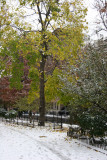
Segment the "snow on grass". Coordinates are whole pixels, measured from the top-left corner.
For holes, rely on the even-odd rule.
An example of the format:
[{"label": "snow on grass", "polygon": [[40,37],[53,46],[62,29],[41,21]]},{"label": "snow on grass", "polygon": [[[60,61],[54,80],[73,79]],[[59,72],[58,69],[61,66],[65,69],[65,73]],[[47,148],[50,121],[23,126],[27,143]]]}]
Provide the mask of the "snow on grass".
[{"label": "snow on grass", "polygon": [[0,122],[0,160],[105,160],[107,159],[107,155],[106,151],[102,150],[100,151],[90,146],[85,145],[78,141],[67,137],[67,133],[63,131],[56,131],[51,129],[47,129],[43,127],[35,127],[35,128],[19,126],[11,124]]}]

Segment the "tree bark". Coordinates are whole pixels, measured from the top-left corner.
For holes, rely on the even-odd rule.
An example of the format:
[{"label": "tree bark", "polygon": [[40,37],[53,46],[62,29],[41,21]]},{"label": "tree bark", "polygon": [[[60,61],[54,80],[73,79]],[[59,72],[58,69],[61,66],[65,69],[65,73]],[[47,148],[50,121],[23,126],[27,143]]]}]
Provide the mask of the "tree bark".
[{"label": "tree bark", "polygon": [[45,56],[42,54],[42,59],[40,63],[40,105],[39,110],[40,116],[39,117],[39,121],[38,125],[41,126],[45,126],[45,92],[44,94],[45,88],[44,73],[45,64],[46,60]]}]

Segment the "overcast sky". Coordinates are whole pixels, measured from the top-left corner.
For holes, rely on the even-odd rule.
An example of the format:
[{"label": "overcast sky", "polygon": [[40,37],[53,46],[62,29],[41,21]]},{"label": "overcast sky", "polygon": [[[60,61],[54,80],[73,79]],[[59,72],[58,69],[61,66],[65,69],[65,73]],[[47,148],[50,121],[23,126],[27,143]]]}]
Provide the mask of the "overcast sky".
[{"label": "overcast sky", "polygon": [[[90,35],[92,39],[96,39],[100,37],[98,36],[97,38],[97,35],[95,33],[96,24],[95,21],[96,23],[99,18],[98,12],[96,10],[93,5],[95,0],[84,0],[84,4],[87,6],[88,10],[86,18],[88,22],[88,26],[89,34]],[[107,37],[107,32],[102,31],[103,32],[100,32],[101,35],[102,33],[104,37]]]},{"label": "overcast sky", "polygon": [[[95,23],[97,20],[99,16],[98,17],[98,12],[96,10],[93,5],[95,0],[82,0],[84,1],[84,5],[88,8],[88,10],[86,18],[88,22],[88,27],[89,33],[88,33],[91,37],[91,39],[97,39],[98,38],[96,34],[95,33],[96,26]],[[10,0],[11,2],[15,2],[15,5],[17,5],[18,1],[16,0]],[[103,34],[106,38],[107,36],[107,32],[101,32],[101,34]],[[30,22],[30,19],[29,20]]]}]

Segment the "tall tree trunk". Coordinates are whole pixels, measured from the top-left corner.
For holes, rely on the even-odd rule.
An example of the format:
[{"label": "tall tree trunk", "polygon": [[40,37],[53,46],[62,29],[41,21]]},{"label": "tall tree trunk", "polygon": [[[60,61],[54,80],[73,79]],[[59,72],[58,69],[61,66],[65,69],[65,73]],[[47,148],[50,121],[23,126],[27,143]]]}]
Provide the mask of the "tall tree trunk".
[{"label": "tall tree trunk", "polygon": [[45,62],[46,60],[44,55],[42,55],[42,61],[40,63],[40,103],[39,112],[40,114],[39,121],[38,125],[40,126],[44,126],[45,124],[45,92],[44,94],[45,87],[44,76],[44,72]]}]

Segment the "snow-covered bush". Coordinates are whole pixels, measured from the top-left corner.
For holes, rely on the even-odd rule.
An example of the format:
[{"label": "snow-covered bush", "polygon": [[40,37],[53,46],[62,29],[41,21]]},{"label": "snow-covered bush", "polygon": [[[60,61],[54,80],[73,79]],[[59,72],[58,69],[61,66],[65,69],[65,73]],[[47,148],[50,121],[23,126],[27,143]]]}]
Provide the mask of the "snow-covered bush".
[{"label": "snow-covered bush", "polygon": [[107,40],[101,40],[103,39],[99,40],[93,44],[88,44],[81,53],[82,54],[79,54],[77,59],[76,60],[75,64],[69,66],[65,66],[63,73],[63,76],[59,79],[61,79],[64,85],[62,87],[62,91],[65,95],[69,95],[70,98],[71,95],[71,99],[69,98],[69,103],[71,107],[71,112],[73,107],[78,109],[82,106],[86,108],[93,107],[95,111],[96,110],[105,114],[106,112],[107,114],[107,107],[106,109],[107,103],[107,75],[106,77],[107,69],[107,55],[106,57],[107,49]]},{"label": "snow-covered bush", "polygon": [[6,114],[6,110],[4,108],[0,108],[0,116],[2,117]]},{"label": "snow-covered bush", "polygon": [[7,119],[8,118],[15,118],[17,116],[18,112],[14,110],[11,110],[5,114],[5,118]]},{"label": "snow-covered bush", "polygon": [[92,114],[88,112],[86,112],[82,113],[82,114],[78,116],[78,123],[83,131],[88,130],[89,132],[90,137],[97,136],[104,136],[105,134],[106,131],[107,133],[107,123],[106,125],[107,120],[107,116],[101,114],[97,114],[97,113]]}]

